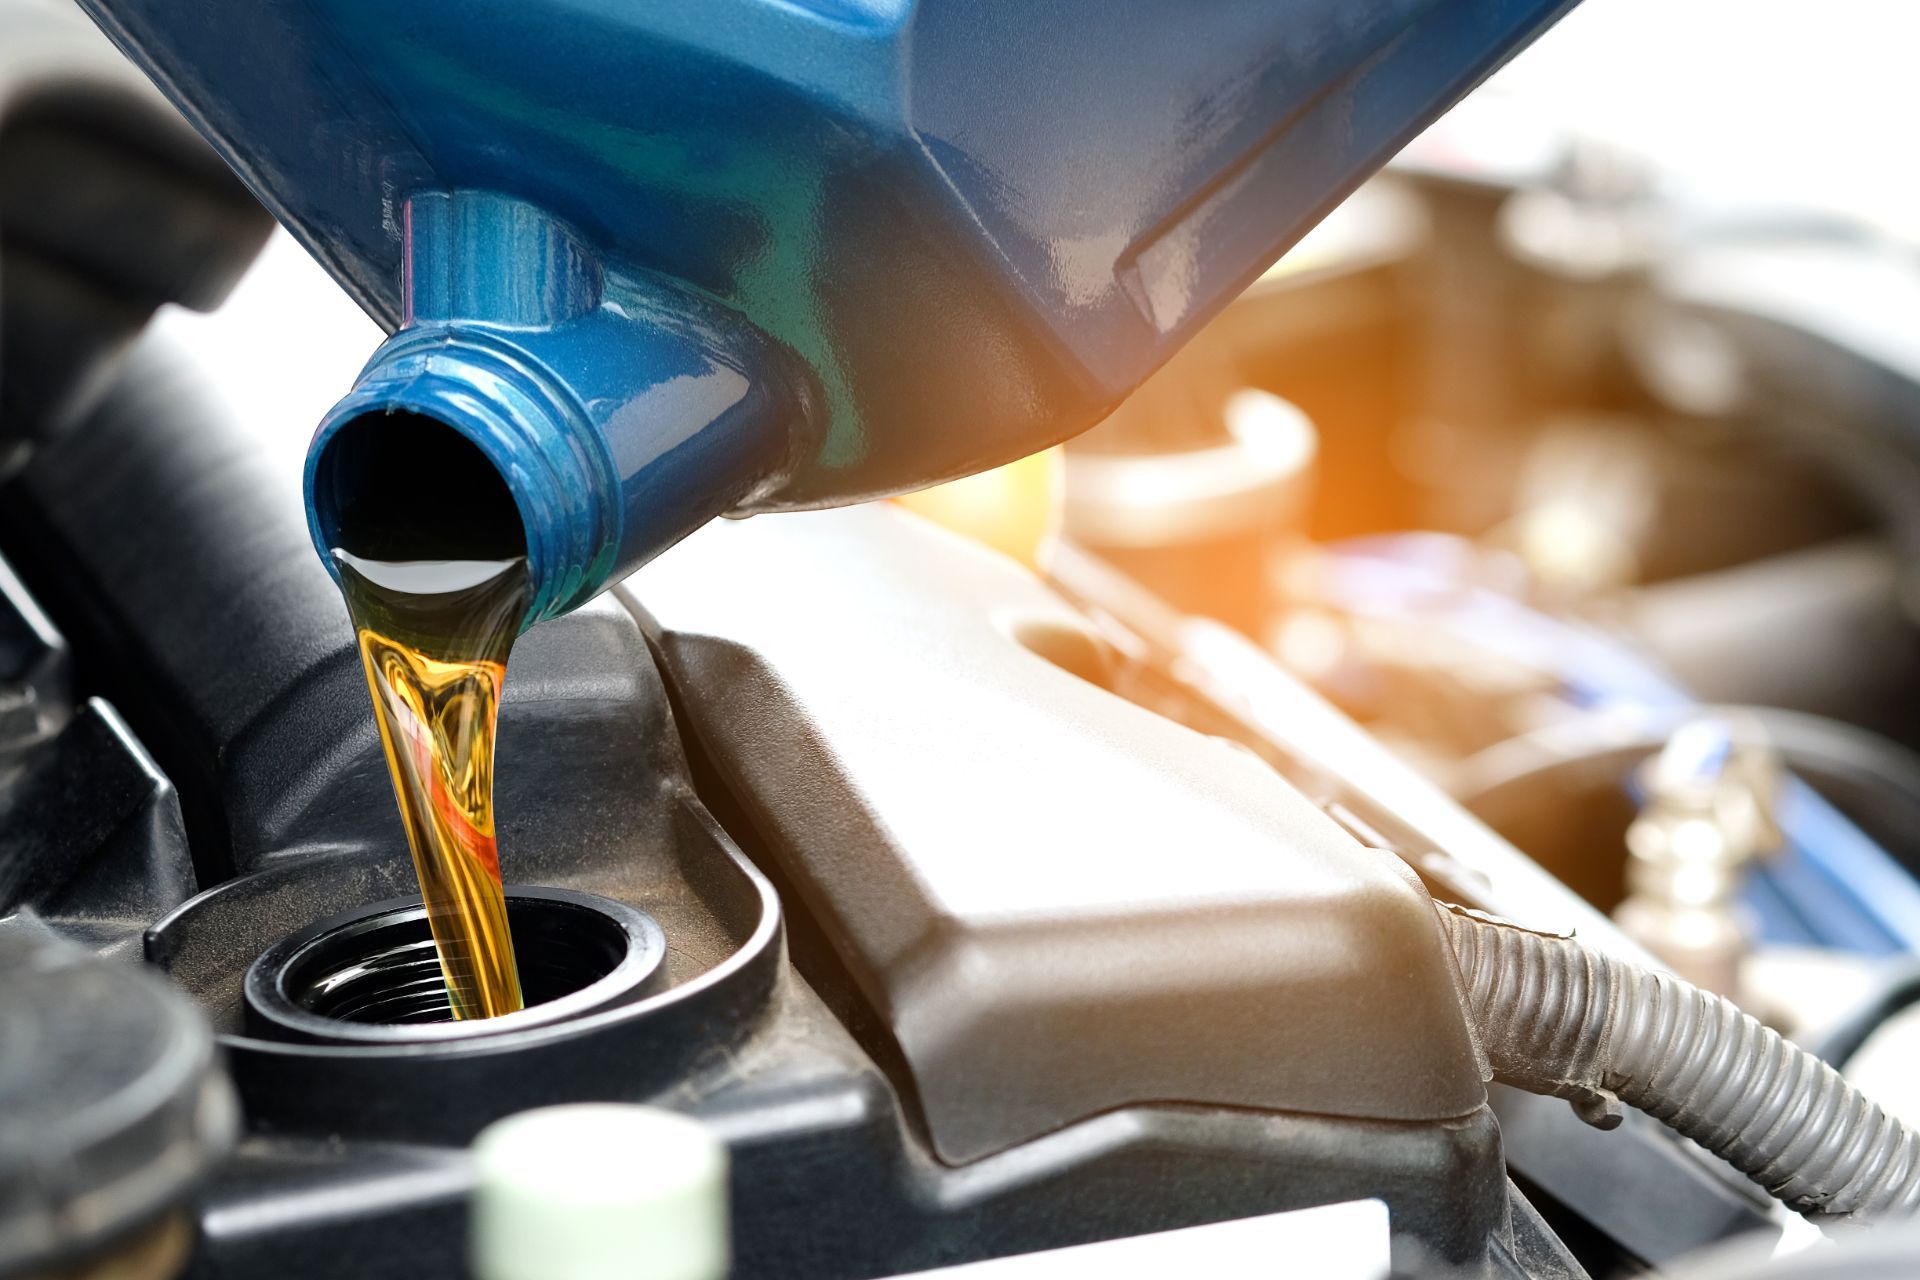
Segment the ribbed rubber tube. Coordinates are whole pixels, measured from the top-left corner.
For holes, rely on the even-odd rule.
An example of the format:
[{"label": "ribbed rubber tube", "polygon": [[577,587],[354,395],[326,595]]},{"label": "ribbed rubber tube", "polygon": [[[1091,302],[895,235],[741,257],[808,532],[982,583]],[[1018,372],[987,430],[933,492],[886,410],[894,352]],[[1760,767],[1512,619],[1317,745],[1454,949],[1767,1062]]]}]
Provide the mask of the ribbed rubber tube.
[{"label": "ribbed rubber tube", "polygon": [[1464,976],[1467,997],[1496,1079],[1529,1091],[1570,1098],[1589,1119],[1602,1119],[1613,1098],[1647,1112],[1725,1160],[1796,1211],[1862,1221],[1912,1217],[1920,1207],[1920,1138],[1827,1066],[1725,1000],[1665,973],[1619,960],[1568,938],[1537,933],[1453,906],[1439,911]]}]

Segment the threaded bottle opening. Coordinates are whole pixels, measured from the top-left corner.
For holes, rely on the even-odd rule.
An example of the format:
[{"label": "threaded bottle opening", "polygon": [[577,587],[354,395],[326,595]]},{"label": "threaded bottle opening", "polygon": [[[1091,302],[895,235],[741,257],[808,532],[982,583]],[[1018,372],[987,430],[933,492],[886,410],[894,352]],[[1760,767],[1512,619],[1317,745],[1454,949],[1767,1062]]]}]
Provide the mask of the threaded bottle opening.
[{"label": "threaded bottle opening", "polygon": [[[309,452],[306,475],[309,526],[318,553],[328,561],[343,535],[368,542],[372,550],[343,549],[370,559],[500,559],[525,554],[532,593],[522,627],[572,608],[599,590],[612,570],[620,539],[619,481],[605,442],[575,397],[534,358],[500,334],[428,325],[399,332],[376,353],[353,390],[323,419]],[[446,480],[428,485],[422,478],[444,472]]]}]

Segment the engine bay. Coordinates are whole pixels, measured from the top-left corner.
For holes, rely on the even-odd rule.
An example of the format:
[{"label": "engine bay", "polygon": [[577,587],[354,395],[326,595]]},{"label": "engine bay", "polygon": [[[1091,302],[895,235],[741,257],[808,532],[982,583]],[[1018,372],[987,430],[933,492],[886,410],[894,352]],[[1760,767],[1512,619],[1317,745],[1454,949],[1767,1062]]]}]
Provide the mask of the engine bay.
[{"label": "engine bay", "polygon": [[[1393,1276],[1708,1276],[1695,1257],[1731,1241],[1765,1255],[1824,1257],[1813,1219],[1851,1215],[1860,1180],[1806,1190],[1781,1152],[1731,1153],[1748,1125],[1830,1088],[1833,1145],[1890,1144],[1859,1203],[1905,1204],[1904,1123],[1912,1123],[1920,905],[1920,627],[1911,580],[1920,366],[1901,299],[1920,297],[1913,247],[1839,218],[1726,219],[1668,193],[1634,157],[1564,136],[1517,164],[1462,111],[1360,188],[1097,427],[1025,463],[952,484],[942,496],[713,522],[590,602],[526,630],[507,665],[495,766],[500,871],[528,1007],[495,1019],[451,1022],[348,619],[300,507],[301,440],[378,333],[177,121],[134,127],[97,103],[0,116],[0,373],[0,965],[47,978],[0,1007],[0,1098],[21,1099],[21,1143],[0,1148],[0,1274],[379,1278],[465,1275],[478,1134],[508,1116],[561,1103],[646,1103],[698,1119],[726,1149],[732,1276],[881,1278],[1367,1200]],[[24,200],[48,138],[82,138],[101,155],[60,216]],[[1625,1056],[1682,1045],[1696,1016],[1713,1056],[1788,1065],[1674,1080]],[[125,173],[171,175],[146,202],[147,239],[87,223]],[[1644,982],[1650,1014],[1527,1039],[1563,1001],[1566,1028]],[[147,1107],[112,1136],[81,1124],[87,1090]],[[187,207],[220,210],[221,236],[175,236]],[[268,318],[295,312],[310,326],[300,343],[264,343]],[[147,1271],[86,1271],[102,1251],[146,1250]]]}]

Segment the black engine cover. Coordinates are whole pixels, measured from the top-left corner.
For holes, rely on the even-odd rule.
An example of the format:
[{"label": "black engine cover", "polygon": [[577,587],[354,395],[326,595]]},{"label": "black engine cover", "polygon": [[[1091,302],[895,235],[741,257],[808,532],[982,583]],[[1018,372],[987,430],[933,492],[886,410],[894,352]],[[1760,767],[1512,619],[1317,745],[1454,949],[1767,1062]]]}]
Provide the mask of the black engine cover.
[{"label": "black engine cover", "polygon": [[[239,1015],[240,976],[270,943],[340,909],[406,892],[409,870],[343,612],[305,538],[293,488],[257,443],[275,424],[232,424],[185,373],[180,353],[148,339],[93,416],[44,450],[0,502],[0,540],[71,643],[79,686],[111,696],[180,793],[200,893],[159,920],[85,911],[72,893],[44,892],[100,947],[120,946],[148,924],[147,949],[209,1012],[246,1105],[250,1139],[207,1196],[195,1275],[462,1275],[466,1140],[494,1117],[573,1098],[649,1100],[708,1118],[732,1146],[739,1276],[866,1276],[1347,1199],[1384,1198],[1397,1232],[1427,1254],[1501,1275],[1570,1266],[1509,1182],[1449,963],[1419,885],[1392,855],[1362,847],[1252,755],[1164,720],[1097,686],[1108,656],[1073,611],[1023,571],[889,509],[765,519],[704,532],[612,597],[528,635],[513,657],[499,748],[501,848],[509,879],[589,890],[642,908],[667,931],[664,987],[634,1003],[568,1022],[408,1048],[299,1044],[249,1036]],[[85,753],[72,753],[73,787],[87,786]]]}]

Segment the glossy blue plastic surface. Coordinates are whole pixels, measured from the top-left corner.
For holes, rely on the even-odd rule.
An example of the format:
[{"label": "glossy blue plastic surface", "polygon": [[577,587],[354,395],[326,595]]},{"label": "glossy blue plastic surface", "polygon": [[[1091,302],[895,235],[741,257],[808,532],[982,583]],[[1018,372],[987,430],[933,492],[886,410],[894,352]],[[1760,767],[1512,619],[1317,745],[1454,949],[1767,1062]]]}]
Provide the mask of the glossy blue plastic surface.
[{"label": "glossy blue plastic surface", "polygon": [[331,570],[336,514],[348,498],[331,488],[352,482],[320,464],[337,429],[366,415],[408,411],[446,422],[478,445],[509,483],[525,526],[533,594],[525,620],[527,626],[585,602],[619,570],[636,567],[707,520],[738,505],[785,462],[797,393],[788,358],[724,308],[661,280],[604,266],[569,230],[526,203],[487,193],[419,194],[406,205],[403,224],[402,325],[376,352],[351,391],[323,420],[307,457],[306,486],[310,532]]},{"label": "glossy blue plastic surface", "polygon": [[[773,471],[728,500],[745,509],[835,504],[910,489],[1016,458],[1088,427],[1404,141],[1572,4],[1572,0],[474,0],[454,6],[379,0],[82,0],[111,35],[153,74],[276,213],[379,320],[402,324],[409,205],[438,192],[494,193],[556,228],[611,280],[654,300],[699,297],[790,355],[796,375],[769,379],[769,418],[790,439]],[[456,266],[480,319],[502,327],[578,287],[578,262],[538,229]],[[595,351],[606,329],[554,327],[539,362],[558,384],[616,373]],[[634,373],[652,379],[664,366],[645,356]],[[668,439],[686,435],[684,423],[658,422]]]}]

